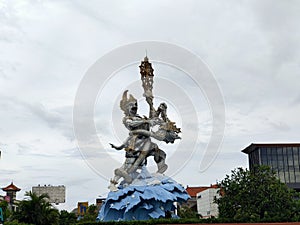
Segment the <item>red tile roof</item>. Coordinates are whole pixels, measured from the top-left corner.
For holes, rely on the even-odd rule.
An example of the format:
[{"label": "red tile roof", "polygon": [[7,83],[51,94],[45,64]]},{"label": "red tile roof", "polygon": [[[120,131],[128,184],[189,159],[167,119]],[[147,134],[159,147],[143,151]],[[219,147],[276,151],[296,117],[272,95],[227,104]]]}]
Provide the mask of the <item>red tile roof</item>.
[{"label": "red tile roof", "polygon": [[186,190],[188,194],[192,197],[196,197],[196,194],[203,191],[207,189],[207,187],[187,187]]},{"label": "red tile roof", "polygon": [[196,197],[197,193],[198,193],[210,188],[218,188],[218,186],[219,185],[215,184],[210,186],[205,186],[191,187],[187,186],[186,190],[191,197]]},{"label": "red tile roof", "polygon": [[17,187],[13,184],[13,182],[11,182],[11,184],[6,187],[2,188],[3,191],[20,191],[21,189]]}]

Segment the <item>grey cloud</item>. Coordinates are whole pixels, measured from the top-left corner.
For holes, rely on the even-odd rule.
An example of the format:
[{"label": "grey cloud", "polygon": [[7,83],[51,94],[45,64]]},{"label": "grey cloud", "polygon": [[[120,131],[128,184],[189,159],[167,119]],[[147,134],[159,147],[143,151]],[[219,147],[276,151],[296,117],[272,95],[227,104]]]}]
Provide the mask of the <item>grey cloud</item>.
[{"label": "grey cloud", "polygon": [[38,118],[46,123],[50,128],[59,130],[64,136],[71,140],[74,140],[74,137],[72,123],[72,107],[70,106],[59,107],[49,110],[51,109],[46,109],[43,104],[39,103],[34,103],[26,102],[15,97],[5,97],[1,99],[0,100],[0,104],[5,105],[5,107],[18,108],[19,106],[23,106],[25,110]]},{"label": "grey cloud", "polygon": [[112,30],[120,27],[115,23],[112,22],[112,18],[108,17],[106,17],[103,15],[99,13],[99,8],[105,8],[105,5],[108,4],[104,2],[94,1],[84,2],[76,0],[74,1],[72,1],[72,7],[78,11],[78,13],[83,14],[86,16],[90,18],[92,18],[107,29],[110,30]]},{"label": "grey cloud", "polygon": [[274,1],[266,0],[268,1],[258,1],[253,5],[254,13],[258,22],[262,29],[261,32],[267,37],[269,42],[271,45],[271,49],[273,53],[273,66],[277,67],[284,63],[294,59],[299,58],[299,51],[300,45],[298,41],[300,36],[300,32],[298,28],[299,25],[300,15],[299,16],[300,5],[299,1],[282,1],[278,0]]},{"label": "grey cloud", "polygon": [[20,172],[21,171],[16,170],[6,169],[0,169],[2,174],[10,175],[14,175]]},{"label": "grey cloud", "polygon": [[94,179],[90,178],[81,178],[79,179],[67,179],[65,183],[66,183],[66,186],[76,186],[81,185],[85,183],[90,182]]},{"label": "grey cloud", "polygon": [[298,95],[298,96],[291,100],[289,104],[289,106],[294,106],[295,104],[299,105],[300,103],[300,95]]},{"label": "grey cloud", "polygon": [[65,154],[66,157],[70,157],[71,158],[84,160],[93,159],[99,157],[100,157],[103,159],[107,158],[107,149],[99,148],[95,147],[92,151],[91,149],[88,150],[84,148],[80,149],[79,147],[77,148],[66,149],[62,150],[62,153]]},{"label": "grey cloud", "polygon": [[21,155],[26,155],[30,153],[32,148],[33,147],[26,144],[21,143],[17,143],[18,149],[18,154]]},{"label": "grey cloud", "polygon": [[269,123],[272,128],[277,130],[281,132],[286,132],[290,130],[291,130],[291,128],[286,122],[282,121],[269,121]]},{"label": "grey cloud", "polygon": [[23,38],[24,38],[24,33],[20,25],[21,21],[16,8],[13,2],[14,1],[5,1],[1,3],[0,8],[0,25],[1,23],[0,30],[0,42],[6,42],[10,44],[17,43],[21,43]]},{"label": "grey cloud", "polygon": [[48,153],[44,153],[41,151],[37,151],[36,147],[32,144],[22,143],[16,143],[18,147],[18,155],[21,156],[32,157],[36,158],[37,157],[43,157],[48,158],[52,157],[53,158],[58,157],[54,154]]},{"label": "grey cloud", "polygon": [[7,79],[8,77],[4,71],[4,70],[0,68],[0,78],[2,78]]},{"label": "grey cloud", "polygon": [[82,156],[78,148],[73,148],[69,149],[66,149],[62,150],[62,154],[63,152],[67,157],[76,158],[82,158]]}]

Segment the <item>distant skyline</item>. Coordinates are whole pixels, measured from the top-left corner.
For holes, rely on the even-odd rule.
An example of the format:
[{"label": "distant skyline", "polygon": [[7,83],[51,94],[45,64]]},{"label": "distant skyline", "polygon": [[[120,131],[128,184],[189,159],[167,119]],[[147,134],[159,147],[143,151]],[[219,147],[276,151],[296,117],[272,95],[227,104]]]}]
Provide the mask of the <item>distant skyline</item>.
[{"label": "distant skyline", "polygon": [[[80,0],[44,1],[13,1],[0,1],[0,139],[0,149],[2,153],[0,161],[1,187],[5,187],[12,182],[22,190],[17,194],[17,199],[23,199],[24,193],[36,185],[66,185],[66,203],[59,205],[59,209],[71,210],[76,207],[78,201],[87,201],[91,204],[95,204],[95,198],[106,196],[109,177],[103,178],[89,167],[81,155],[73,129],[73,108],[76,94],[80,83],[89,68],[101,57],[114,49],[127,44],[149,40],[166,42],[184,47],[194,53],[206,63],[214,75],[224,98],[226,115],[224,138],[218,155],[213,164],[206,170],[200,173],[199,166],[212,131],[212,119],[209,105],[203,92],[182,72],[173,67],[153,62],[155,79],[165,79],[166,83],[172,81],[175,86],[168,87],[171,93],[176,85],[189,97],[197,113],[199,124],[189,126],[190,130],[184,130],[185,142],[196,126],[199,130],[199,146],[186,166],[173,176],[183,186],[209,185],[221,180],[236,167],[248,167],[247,155],[240,152],[251,143],[280,142],[299,142],[300,124],[300,60],[299,1],[258,1],[192,1],[131,1],[127,3],[120,1],[84,1]],[[109,149],[109,142],[120,143],[126,135],[126,130],[119,130],[120,134],[116,135],[116,130],[122,129],[122,112],[118,107],[120,95],[126,88],[132,90],[140,101],[140,114],[147,114],[139,86],[139,74],[138,65],[134,64],[117,71],[105,85],[95,105],[95,125],[98,136],[105,145],[103,150],[121,164],[125,153]],[[184,152],[172,151],[179,146],[178,142],[174,145],[160,145],[168,153],[167,162],[174,170],[179,159],[186,156]],[[170,117],[182,124],[186,123],[175,106],[170,106]],[[103,169],[112,176],[114,167],[107,161]],[[158,92],[161,81],[154,84]],[[151,49],[146,50],[151,62]],[[172,99],[163,99],[172,103]]]}]

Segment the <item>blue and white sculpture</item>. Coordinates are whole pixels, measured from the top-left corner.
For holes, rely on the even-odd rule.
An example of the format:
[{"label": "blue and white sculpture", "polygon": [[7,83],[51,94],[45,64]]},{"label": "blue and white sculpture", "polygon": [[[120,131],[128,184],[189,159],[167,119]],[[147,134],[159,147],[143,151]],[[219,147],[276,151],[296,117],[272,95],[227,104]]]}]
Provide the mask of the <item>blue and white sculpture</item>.
[{"label": "blue and white sculpture", "polygon": [[[120,107],[124,112],[123,124],[129,131],[129,137],[120,146],[110,145],[117,150],[126,150],[125,161],[122,166],[114,171],[115,176],[111,179],[109,187],[110,191],[107,198],[102,206],[97,219],[98,221],[143,220],[165,217],[166,212],[171,212],[175,210],[174,202],[180,203],[186,201],[189,197],[184,188],[172,179],[162,174],[169,168],[165,162],[166,155],[164,151],[159,149],[158,145],[152,142],[151,138],[168,143],[173,143],[177,139],[181,138],[177,135],[182,131],[167,116],[167,105],[162,102],[156,110],[153,105],[153,96],[152,92],[153,84],[153,69],[146,56],[140,67],[141,78],[144,91],[143,95],[150,107],[149,114],[149,119],[145,116],[141,117],[137,113],[138,108],[137,101],[131,94],[128,98],[127,89],[123,94],[122,100],[120,102]],[[157,172],[153,174],[148,173],[146,166],[148,156],[153,156],[157,166]],[[158,126],[157,132],[152,130],[153,126]],[[120,178],[122,180],[119,184]]]}]

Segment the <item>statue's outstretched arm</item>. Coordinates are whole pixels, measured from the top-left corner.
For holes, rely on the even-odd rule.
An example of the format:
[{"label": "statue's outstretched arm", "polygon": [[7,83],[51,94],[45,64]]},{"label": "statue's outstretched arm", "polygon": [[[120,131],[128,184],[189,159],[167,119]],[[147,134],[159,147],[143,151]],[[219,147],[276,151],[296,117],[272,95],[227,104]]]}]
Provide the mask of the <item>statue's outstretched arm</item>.
[{"label": "statue's outstretched arm", "polygon": [[108,143],[112,146],[111,147],[117,150],[121,150],[127,147],[129,142],[131,138],[131,136],[130,136],[119,146],[117,146],[111,143]]},{"label": "statue's outstretched arm", "polygon": [[112,146],[111,147],[117,150],[123,150],[121,149],[125,148],[125,144],[123,144],[119,146],[115,146],[114,144],[110,143],[108,143]]}]

